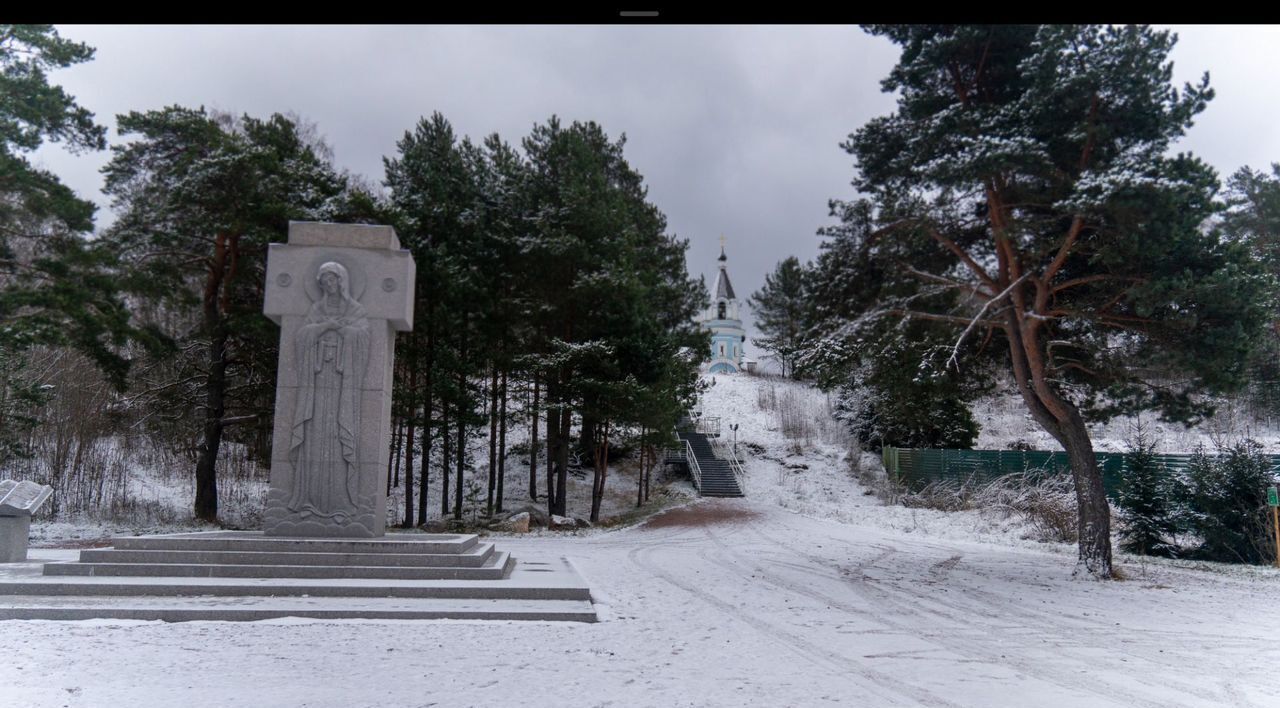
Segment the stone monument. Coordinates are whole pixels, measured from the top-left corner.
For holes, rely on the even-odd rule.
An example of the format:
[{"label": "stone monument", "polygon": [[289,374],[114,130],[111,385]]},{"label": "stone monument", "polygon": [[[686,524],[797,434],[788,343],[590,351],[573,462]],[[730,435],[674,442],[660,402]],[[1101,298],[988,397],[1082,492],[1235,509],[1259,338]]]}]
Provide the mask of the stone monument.
[{"label": "stone monument", "polygon": [[263,528],[266,536],[363,538],[383,536],[386,516],[386,478],[389,447],[395,332],[412,330],[415,264],[391,227],[299,222],[290,222],[288,243],[269,246],[264,313],[281,326],[270,483]]},{"label": "stone monument", "polygon": [[27,558],[31,517],[53,493],[52,487],[29,481],[18,481],[6,479],[0,481],[0,563],[24,562]]}]

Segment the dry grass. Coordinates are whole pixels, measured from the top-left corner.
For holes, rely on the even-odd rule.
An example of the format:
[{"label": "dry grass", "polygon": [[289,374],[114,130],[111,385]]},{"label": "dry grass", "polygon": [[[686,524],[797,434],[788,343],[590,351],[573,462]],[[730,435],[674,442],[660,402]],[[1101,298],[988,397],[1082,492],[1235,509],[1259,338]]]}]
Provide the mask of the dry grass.
[{"label": "dry grass", "polygon": [[833,402],[828,395],[804,385],[785,379],[774,379],[760,385],[757,389],[757,407],[763,411],[772,412],[775,417],[777,428],[789,442],[788,452],[799,455],[812,448],[815,441],[848,447],[850,435],[843,425],[833,415]]},{"label": "dry grass", "polygon": [[1077,507],[1072,479],[1065,475],[1030,475],[1022,473],[1006,475],[988,482],[979,482],[970,478],[958,484],[945,481],[933,482],[916,491],[910,491],[886,481],[882,498],[913,508],[927,508],[950,512],[976,510],[985,515],[995,515],[1001,518],[1017,517],[1031,528],[1031,538],[1049,542],[1073,542],[1077,540]]}]

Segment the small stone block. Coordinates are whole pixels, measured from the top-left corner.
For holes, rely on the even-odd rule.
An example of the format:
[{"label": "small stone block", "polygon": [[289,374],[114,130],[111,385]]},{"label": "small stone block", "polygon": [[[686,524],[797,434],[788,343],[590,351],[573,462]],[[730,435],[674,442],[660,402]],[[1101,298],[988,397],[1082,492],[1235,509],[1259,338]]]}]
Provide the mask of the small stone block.
[{"label": "small stone block", "polygon": [[305,246],[334,246],[350,248],[364,248],[390,250],[400,249],[401,246],[393,227],[381,225],[365,225],[291,221],[289,225],[288,243],[292,245]]},{"label": "small stone block", "polygon": [[0,516],[0,563],[12,563],[23,562],[27,560],[27,554],[31,516],[26,514],[18,516]]}]

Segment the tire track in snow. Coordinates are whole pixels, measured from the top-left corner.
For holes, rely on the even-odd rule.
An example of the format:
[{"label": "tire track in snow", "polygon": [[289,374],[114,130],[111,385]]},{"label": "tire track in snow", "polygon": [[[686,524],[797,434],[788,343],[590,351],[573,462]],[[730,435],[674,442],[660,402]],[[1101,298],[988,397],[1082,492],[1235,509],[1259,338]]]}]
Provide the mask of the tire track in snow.
[{"label": "tire track in snow", "polygon": [[[710,593],[681,580],[647,557],[661,550],[657,547],[635,548],[628,553],[628,559],[640,568],[690,594],[734,619],[747,624],[770,638],[785,644],[794,651],[813,663],[842,677],[852,668],[857,676],[873,683],[870,687],[863,684],[855,684],[857,689],[879,688],[879,699],[888,705],[922,705],[943,708],[960,708],[958,705],[905,682],[891,675],[865,666],[849,658],[830,651],[782,627],[750,614]],[[904,696],[914,703],[903,703]],[[885,693],[885,688],[893,693]]]},{"label": "tire track in snow", "polygon": [[[918,614],[921,609],[960,625],[974,625],[973,614],[991,620],[1008,619],[1006,615],[1015,614],[1043,627],[1051,618],[1060,621],[1049,628],[1074,640],[1081,649],[1098,647],[1098,642],[1080,642],[1079,637],[1092,633],[1060,623],[1061,617],[1046,613],[1020,611],[1012,599],[988,594],[999,599],[1001,609],[977,608],[940,599],[937,594],[919,590],[906,583],[871,578],[864,572],[888,557],[883,552],[871,561],[841,568],[843,578],[853,589],[870,602],[908,614]],[[1096,687],[1082,685],[1077,674],[1053,669],[994,650],[983,650],[986,660],[997,665],[1005,665],[1064,688],[1089,691],[1107,699],[1123,698],[1126,705],[1166,708],[1170,705],[1167,701],[1134,694],[1122,685],[1091,678]],[[1229,701],[1231,697],[1165,676],[1159,685],[1137,679],[1133,680],[1156,689],[1172,687],[1215,705],[1248,705]],[[963,655],[975,653],[975,644],[955,641],[945,634],[923,636],[910,625],[882,619],[899,630],[922,638]],[[799,547],[777,540],[754,526],[749,529],[761,539],[825,568],[831,563],[830,559],[812,555]],[[1042,644],[1017,640],[1009,629],[1033,629],[1024,627],[988,625],[984,631],[994,632],[1006,646],[1012,643],[1016,649],[1043,651]],[[790,589],[851,611],[858,611],[847,604],[825,594],[784,582],[785,589]],[[841,578],[803,564],[776,562],[833,581]],[[1085,671],[1093,671],[1100,667],[1092,657],[1073,652],[1071,658],[1083,664]],[[1156,659],[1121,650],[1120,651],[1162,670],[1166,665]],[[1096,621],[1086,621],[1109,637],[1115,634],[1115,626]],[[922,607],[921,603],[929,603],[952,609],[952,613]],[[927,543],[932,548],[955,555],[956,549]],[[1031,636],[1042,639],[1045,632],[1037,630]],[[911,602],[894,595],[911,595]],[[967,585],[961,590],[968,593],[971,588]],[[971,637],[974,643],[983,637]]]}]

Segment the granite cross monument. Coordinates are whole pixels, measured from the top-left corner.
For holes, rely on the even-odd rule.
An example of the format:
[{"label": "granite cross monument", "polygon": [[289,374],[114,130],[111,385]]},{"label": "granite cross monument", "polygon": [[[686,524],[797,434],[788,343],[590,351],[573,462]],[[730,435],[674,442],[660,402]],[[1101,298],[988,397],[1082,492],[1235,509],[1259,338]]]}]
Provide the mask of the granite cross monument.
[{"label": "granite cross monument", "polygon": [[281,326],[270,485],[263,527],[266,536],[375,538],[384,534],[395,333],[412,329],[415,264],[391,227],[319,223],[291,222],[287,244],[272,244],[269,248],[264,313]]}]

